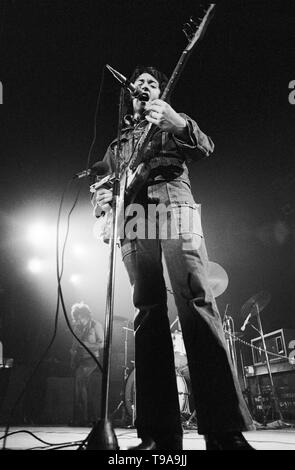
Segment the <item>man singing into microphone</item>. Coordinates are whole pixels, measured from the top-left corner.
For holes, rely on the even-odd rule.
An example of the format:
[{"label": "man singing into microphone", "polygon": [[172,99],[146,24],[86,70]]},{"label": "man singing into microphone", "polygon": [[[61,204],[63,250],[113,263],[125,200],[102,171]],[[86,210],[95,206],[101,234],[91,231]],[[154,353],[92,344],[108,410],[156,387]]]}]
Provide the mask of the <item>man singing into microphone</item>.
[{"label": "man singing into microphone", "polygon": [[[162,255],[165,260],[176,302],[186,350],[198,425],[198,432],[205,436],[206,450],[253,450],[241,433],[252,428],[252,420],[245,403],[229,357],[217,305],[208,282],[207,269],[208,260],[202,228],[199,207],[191,193],[187,161],[210,157],[215,145],[193,119],[182,113],[176,112],[171,105],[159,98],[167,83],[167,77],[153,67],[137,67],[130,79],[136,87],[146,93],[148,101],[141,101],[141,96],[128,100],[130,115],[126,117],[121,142],[121,162],[127,162],[136,150],[138,140],[149,123],[155,124],[157,130],[145,151],[151,170],[148,180],[137,195],[135,201],[146,209],[151,203],[169,209],[167,224],[176,227],[177,235],[169,236],[173,230],[165,230],[165,237],[159,228],[155,237],[143,236],[129,237],[127,232],[121,240],[122,257],[131,283],[136,314],[134,322],[135,338],[136,404],[136,424],[138,435],[142,442],[137,449],[182,450],[182,430],[172,341],[167,310],[167,293],[163,274]],[[103,187],[98,189],[93,199],[97,215],[111,210],[112,190]],[[112,141],[104,158],[113,173],[115,167],[116,141]]]}]

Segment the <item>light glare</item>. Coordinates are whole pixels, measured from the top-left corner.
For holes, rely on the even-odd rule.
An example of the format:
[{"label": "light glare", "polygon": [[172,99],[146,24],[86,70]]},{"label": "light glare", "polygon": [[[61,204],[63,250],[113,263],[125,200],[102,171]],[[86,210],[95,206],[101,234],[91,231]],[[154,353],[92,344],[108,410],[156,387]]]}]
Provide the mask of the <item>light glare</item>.
[{"label": "light glare", "polygon": [[42,272],[43,270],[43,263],[40,259],[34,258],[29,261],[27,266],[29,271],[34,274],[37,274]]},{"label": "light glare", "polygon": [[81,282],[81,275],[77,274],[72,274],[70,277],[70,282],[75,285],[79,285]]},{"label": "light glare", "polygon": [[52,240],[54,241],[53,235],[54,236],[52,227],[49,226],[43,222],[36,222],[29,227],[27,233],[27,237],[28,241],[37,246],[45,245],[48,246],[48,245]]}]

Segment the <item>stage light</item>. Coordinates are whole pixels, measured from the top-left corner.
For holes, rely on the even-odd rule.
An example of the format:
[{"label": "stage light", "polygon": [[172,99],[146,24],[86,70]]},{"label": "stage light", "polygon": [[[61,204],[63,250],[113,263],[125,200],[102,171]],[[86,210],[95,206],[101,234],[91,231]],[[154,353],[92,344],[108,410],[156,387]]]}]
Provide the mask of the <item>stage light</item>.
[{"label": "stage light", "polygon": [[81,275],[77,274],[72,274],[69,279],[71,283],[75,285],[79,285],[81,282]]},{"label": "stage light", "polygon": [[29,261],[27,266],[28,270],[34,274],[38,274],[42,272],[44,268],[43,261],[37,258],[34,258]]},{"label": "stage light", "polygon": [[52,227],[40,221],[33,224],[28,228],[27,233],[27,240],[36,246],[42,246],[40,245],[48,246],[49,243],[54,242],[55,238],[55,231],[54,227]]}]

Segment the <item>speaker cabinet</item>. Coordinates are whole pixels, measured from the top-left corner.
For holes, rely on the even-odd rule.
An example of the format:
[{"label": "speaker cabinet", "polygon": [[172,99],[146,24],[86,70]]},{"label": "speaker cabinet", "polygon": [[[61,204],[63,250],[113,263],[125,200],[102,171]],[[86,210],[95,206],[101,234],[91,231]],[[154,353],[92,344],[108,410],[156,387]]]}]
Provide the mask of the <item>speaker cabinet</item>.
[{"label": "speaker cabinet", "polygon": [[[269,352],[269,362],[275,362],[283,360],[289,360],[285,358],[292,358],[293,352],[295,348],[295,330],[287,329],[280,329],[264,335],[267,352]],[[261,337],[258,337],[251,340],[252,349],[253,365],[259,365],[265,363],[266,360]],[[260,350],[256,349],[260,347]]]}]

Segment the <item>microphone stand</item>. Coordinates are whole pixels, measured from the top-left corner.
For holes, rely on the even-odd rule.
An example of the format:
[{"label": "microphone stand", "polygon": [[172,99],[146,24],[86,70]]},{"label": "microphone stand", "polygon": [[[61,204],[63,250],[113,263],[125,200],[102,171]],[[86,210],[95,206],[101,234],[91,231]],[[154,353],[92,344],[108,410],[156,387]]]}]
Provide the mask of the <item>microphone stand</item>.
[{"label": "microphone stand", "polygon": [[[125,400],[125,391],[129,373],[128,360],[128,331],[134,331],[127,327],[123,327],[123,330],[125,330],[124,351],[124,357],[123,376],[123,380],[122,387],[120,395],[121,400],[115,409],[112,413],[112,417],[122,408],[121,425],[125,426],[127,421],[126,411]],[[127,324],[129,323],[127,319]]]},{"label": "microphone stand", "polygon": [[236,350],[233,338],[234,332],[234,321],[232,317],[228,315],[227,314],[228,305],[227,305],[223,320],[223,326],[225,334],[226,340],[227,345],[230,357],[231,357],[232,363],[237,376],[238,376],[237,361],[237,357]]},{"label": "microphone stand", "polygon": [[118,205],[120,194],[120,157],[121,137],[123,114],[124,88],[121,88],[120,97],[118,122],[117,143],[115,169],[115,176],[113,188],[112,211],[113,218],[112,221],[112,236],[110,242],[109,268],[105,317],[105,345],[102,378],[101,419],[97,421],[86,440],[86,450],[119,450],[118,441],[111,422],[109,418],[109,393],[110,371],[111,352],[112,340],[115,279],[116,253],[116,249],[118,230]]}]

